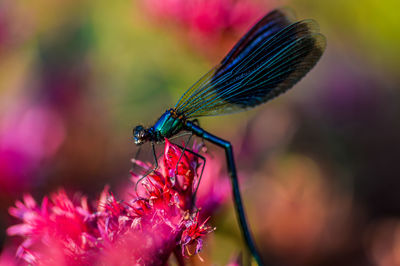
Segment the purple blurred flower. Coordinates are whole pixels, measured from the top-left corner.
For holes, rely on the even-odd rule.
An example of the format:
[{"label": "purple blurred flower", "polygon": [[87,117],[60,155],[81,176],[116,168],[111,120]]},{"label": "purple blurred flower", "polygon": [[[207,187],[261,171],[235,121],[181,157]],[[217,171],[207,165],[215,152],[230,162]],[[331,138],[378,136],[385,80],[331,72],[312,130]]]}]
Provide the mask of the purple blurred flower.
[{"label": "purple blurred flower", "polygon": [[[12,216],[22,220],[21,224],[11,226],[7,231],[9,235],[20,235],[25,239],[17,251],[17,256],[32,264],[41,265],[72,265],[81,264],[90,265],[102,263],[109,265],[121,264],[150,265],[165,265],[172,252],[181,259],[185,256],[199,253],[202,247],[202,238],[215,229],[206,225],[207,219],[199,221],[199,213],[192,202],[194,180],[197,176],[197,169],[200,164],[197,157],[187,152],[183,153],[178,147],[166,141],[164,155],[159,163],[160,167],[142,180],[139,192],[132,191],[130,200],[124,201],[118,201],[106,186],[93,210],[84,196],[78,201],[74,200],[67,196],[66,191],[60,190],[49,197],[45,197],[40,205],[29,195],[25,195],[23,202],[19,201],[9,211]],[[152,167],[142,162],[136,163],[149,169]]]}]

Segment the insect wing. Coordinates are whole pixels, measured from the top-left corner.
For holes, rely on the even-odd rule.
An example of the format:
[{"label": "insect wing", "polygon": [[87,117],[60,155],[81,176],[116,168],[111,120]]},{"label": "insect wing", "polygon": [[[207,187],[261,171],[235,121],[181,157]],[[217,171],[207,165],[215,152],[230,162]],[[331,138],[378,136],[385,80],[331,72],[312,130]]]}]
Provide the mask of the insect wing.
[{"label": "insect wing", "polygon": [[312,20],[305,20],[293,23],[288,17],[287,13],[276,9],[264,17],[239,41],[218,66],[212,69],[188,90],[176,105],[175,110],[179,113],[184,114],[186,118],[193,118],[203,116],[227,114],[254,107],[273,98],[289,89],[303,77],[317,62],[325,49],[326,43],[324,36],[319,33],[319,28],[316,22]]}]

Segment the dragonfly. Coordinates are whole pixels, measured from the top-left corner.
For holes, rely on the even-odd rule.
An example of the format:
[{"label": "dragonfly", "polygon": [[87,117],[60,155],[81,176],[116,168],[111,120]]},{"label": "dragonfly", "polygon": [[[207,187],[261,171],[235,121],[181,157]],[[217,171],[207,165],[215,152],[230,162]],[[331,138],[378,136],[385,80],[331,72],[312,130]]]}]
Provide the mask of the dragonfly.
[{"label": "dragonfly", "polygon": [[199,126],[197,118],[208,116],[226,115],[250,109],[268,101],[283,93],[292,87],[312,69],[321,57],[326,47],[326,38],[319,31],[318,23],[311,19],[297,21],[291,11],[287,9],[277,9],[268,13],[255,24],[237,43],[219,64],[204,75],[183,94],[174,107],[165,111],[152,127],[146,128],[141,125],[137,126],[133,129],[133,136],[135,144],[140,145],[148,142],[152,142],[153,152],[155,156],[154,143],[163,143],[166,138],[171,138],[185,132],[195,135],[224,149],[229,176],[231,181],[234,204],[244,240],[252,256],[259,265],[263,265],[262,259],[253,239],[246,217],[239,186],[232,145],[227,141],[208,132]]}]

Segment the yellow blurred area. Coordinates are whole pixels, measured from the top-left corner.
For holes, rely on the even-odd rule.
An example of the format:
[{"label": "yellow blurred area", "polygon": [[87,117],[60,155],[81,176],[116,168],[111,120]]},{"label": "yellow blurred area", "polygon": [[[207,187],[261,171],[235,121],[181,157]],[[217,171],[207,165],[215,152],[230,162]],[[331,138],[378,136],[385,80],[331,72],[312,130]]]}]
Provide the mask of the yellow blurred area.
[{"label": "yellow blurred area", "polygon": [[310,15],[318,20],[323,28],[328,33],[333,35],[330,41],[337,45],[344,46],[350,49],[359,56],[364,58],[367,62],[370,60],[394,74],[392,70],[399,66],[400,56],[398,49],[400,42],[400,20],[398,14],[400,7],[400,2],[395,0],[386,0],[382,1],[370,0],[361,1],[359,0],[332,0],[322,1],[294,0],[293,2],[298,8],[298,14],[305,14]]}]

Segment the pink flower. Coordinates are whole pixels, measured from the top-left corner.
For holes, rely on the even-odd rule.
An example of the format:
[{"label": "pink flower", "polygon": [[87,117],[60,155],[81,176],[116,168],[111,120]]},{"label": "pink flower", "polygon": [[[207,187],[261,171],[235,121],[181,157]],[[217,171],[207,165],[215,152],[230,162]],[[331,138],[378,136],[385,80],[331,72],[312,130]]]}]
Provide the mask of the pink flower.
[{"label": "pink flower", "polygon": [[8,113],[1,117],[0,126],[0,192],[9,194],[18,192],[38,181],[36,172],[41,163],[45,160],[51,158],[58,150],[62,144],[65,138],[65,127],[64,122],[59,113],[51,107],[46,105],[21,104],[25,107],[19,107],[9,108]]},{"label": "pink flower", "polygon": [[[7,231],[9,235],[21,235],[24,240],[17,250],[17,256],[23,259],[28,263],[39,265],[72,265],[115,264],[164,265],[173,252],[178,258],[199,253],[202,247],[203,237],[215,230],[206,224],[208,219],[201,219],[193,203],[193,186],[200,163],[196,156],[187,152],[183,153],[178,147],[172,144],[167,139],[164,154],[159,163],[160,167],[144,178],[138,192],[132,190],[131,198],[125,201],[117,200],[107,186],[101,194],[95,208],[90,207],[85,196],[78,200],[69,198],[65,191],[60,190],[49,197],[45,197],[40,205],[29,195],[25,195],[22,202],[18,201],[9,211],[11,215],[21,220],[21,224],[11,226]],[[140,162],[136,163],[150,170],[151,166]],[[194,252],[190,252],[191,245],[195,246]]]},{"label": "pink flower", "polygon": [[188,248],[187,246],[192,243],[195,242],[197,243],[195,251],[195,254],[200,252],[202,248],[202,237],[209,233],[210,227],[206,226],[206,222],[207,222],[209,218],[208,218],[202,223],[200,225],[198,221],[199,217],[199,213],[197,213],[195,217],[191,220],[189,220],[185,221],[186,230],[182,233],[180,244],[182,245],[182,254],[184,257],[186,253],[190,255],[190,253],[188,250],[185,254],[185,249]]},{"label": "pink flower", "polygon": [[[198,187],[196,198],[196,206],[203,211],[199,212],[201,217],[206,218],[213,215],[216,210],[229,198],[231,191],[230,181],[225,171],[223,171],[223,164],[221,164],[221,159],[210,155],[202,153],[206,160],[206,164],[204,170],[201,180],[201,184],[198,184],[198,180],[192,176],[196,173],[190,169],[202,168],[202,165],[196,166],[195,165],[189,166],[187,162],[192,162],[192,164],[205,163],[200,159],[187,151],[182,157],[179,164],[179,169],[177,174],[178,180],[176,184],[176,189],[180,190],[180,194],[191,193]],[[181,149],[169,142],[168,141],[164,153],[164,159],[161,161],[158,171],[162,173],[167,173],[175,180],[174,174],[177,169],[176,166],[182,153]],[[132,161],[147,172],[151,170],[153,166],[137,160]],[[194,144],[193,150],[196,153],[200,152],[201,144]],[[132,180],[134,184],[141,177],[134,174],[132,174]],[[188,171],[189,178],[186,180],[182,178],[186,175],[181,175]],[[144,191],[143,187],[139,186],[138,189],[139,195]],[[192,204],[192,202],[187,202],[184,204]],[[169,160],[165,162],[165,158],[169,158]],[[187,195],[186,199],[191,200]],[[198,171],[200,174],[200,169]]]},{"label": "pink flower", "polygon": [[156,19],[165,25],[165,22],[172,24],[178,28],[182,29],[190,40],[192,44],[200,48],[204,47],[204,43],[207,43],[207,49],[225,41],[226,37],[233,36],[236,38],[241,35],[244,31],[262,15],[264,9],[258,1],[250,0],[239,1],[233,0],[193,0],[189,1],[185,0],[142,0],[145,9]]}]

